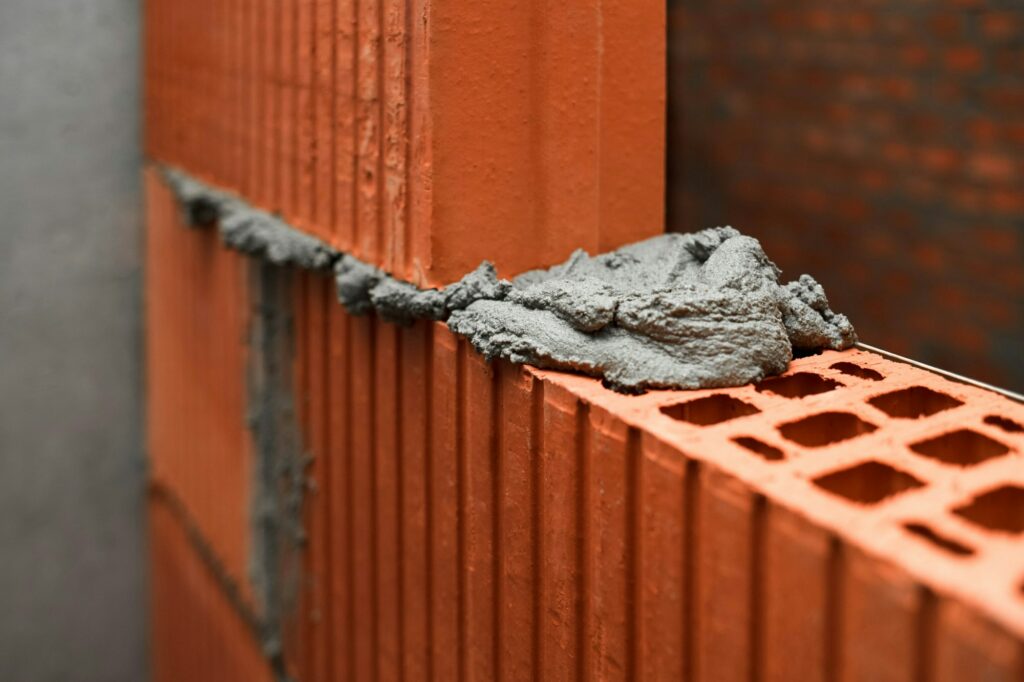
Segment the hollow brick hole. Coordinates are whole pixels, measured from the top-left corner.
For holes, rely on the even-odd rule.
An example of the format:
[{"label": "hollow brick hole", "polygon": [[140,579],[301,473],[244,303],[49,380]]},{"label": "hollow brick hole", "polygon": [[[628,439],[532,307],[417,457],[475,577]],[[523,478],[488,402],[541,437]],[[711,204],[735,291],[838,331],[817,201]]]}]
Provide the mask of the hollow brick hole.
[{"label": "hollow brick hole", "polygon": [[958,556],[970,556],[976,553],[974,549],[958,541],[939,534],[928,525],[918,522],[908,522],[903,525],[904,529],[915,536],[929,543],[935,547],[948,553]]},{"label": "hollow brick hole", "polygon": [[892,417],[910,419],[928,416],[962,405],[962,401],[947,395],[922,386],[913,386],[873,397],[867,401],[873,406]]},{"label": "hollow brick hole", "polygon": [[872,460],[813,479],[813,483],[833,494],[859,504],[868,505],[876,504],[885,499],[925,485],[921,481],[909,474],[882,462]]},{"label": "hollow brick hole", "polygon": [[914,443],[909,446],[911,450],[921,455],[949,464],[960,466],[970,466],[1007,453],[1010,449],[1000,442],[969,429],[961,429]]},{"label": "hollow brick hole", "polygon": [[988,415],[983,419],[984,423],[997,427],[1008,433],[1019,433],[1024,432],[1024,426],[1008,418],[996,415]]},{"label": "hollow brick hole", "polygon": [[875,431],[877,427],[850,413],[833,411],[821,413],[795,421],[786,423],[776,427],[785,438],[807,447],[820,447],[852,438]]},{"label": "hollow brick hole", "polygon": [[725,394],[716,394],[682,403],[661,406],[661,412],[674,419],[683,421],[702,426],[712,425],[740,417],[760,413],[758,408],[746,402]]},{"label": "hollow brick hole", "polygon": [[828,392],[844,385],[840,382],[808,372],[799,372],[791,375],[771,378],[759,383],[755,388],[760,392],[768,392],[789,398],[796,398]]},{"label": "hollow brick hole", "polygon": [[882,374],[872,369],[866,368],[851,362],[842,361],[830,365],[830,368],[850,376],[873,381],[881,381],[884,377]]},{"label": "hollow brick hole", "polygon": [[777,461],[785,458],[783,451],[778,448],[753,437],[747,436],[739,436],[732,439],[735,443],[769,461]]},{"label": "hollow brick hole", "polygon": [[953,509],[954,513],[976,525],[992,531],[1014,534],[1024,533],[1024,488],[1016,485],[1005,485],[990,490],[979,495],[962,505]]}]

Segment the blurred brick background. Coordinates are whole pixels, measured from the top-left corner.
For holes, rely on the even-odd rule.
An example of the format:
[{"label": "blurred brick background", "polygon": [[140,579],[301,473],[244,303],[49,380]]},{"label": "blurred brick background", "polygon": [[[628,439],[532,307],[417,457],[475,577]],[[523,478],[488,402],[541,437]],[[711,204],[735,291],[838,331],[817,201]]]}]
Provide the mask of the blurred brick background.
[{"label": "blurred brick background", "polygon": [[834,307],[850,315],[863,341],[1007,387],[1024,390],[1024,5],[1018,0],[671,0],[669,4],[669,147],[668,218],[670,229],[685,231],[726,223],[758,237],[789,279],[808,271],[826,286]]}]

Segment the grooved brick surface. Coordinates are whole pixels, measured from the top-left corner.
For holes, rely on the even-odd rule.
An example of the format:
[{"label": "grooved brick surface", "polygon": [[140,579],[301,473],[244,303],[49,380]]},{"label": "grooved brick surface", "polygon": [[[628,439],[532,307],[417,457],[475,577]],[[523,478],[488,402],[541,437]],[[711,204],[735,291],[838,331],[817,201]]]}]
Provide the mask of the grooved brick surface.
[{"label": "grooved brick surface", "polygon": [[151,496],[148,506],[150,541],[150,550],[151,678],[157,682],[177,682],[184,680],[199,682],[271,682],[274,678],[252,630],[229,601],[210,569],[197,556],[179,517],[175,515],[161,496]]},{"label": "grooved brick surface", "polygon": [[[1024,407],[993,394],[863,352],[828,353],[795,361],[785,376],[737,389],[619,395],[589,378],[484,361],[439,323],[397,327],[370,317],[350,317],[335,302],[326,276],[296,276],[295,335],[296,398],[310,464],[304,510],[306,540],[298,606],[288,620],[285,661],[299,680],[475,677],[605,679],[1020,679],[1024,633],[1022,523]],[[244,364],[212,381],[201,379],[207,356],[172,345],[151,337],[155,424],[176,448],[152,448],[156,481],[175,491],[219,562],[237,565],[249,531],[243,519],[216,522],[249,494],[241,451],[212,449],[218,431],[188,427],[200,402],[216,405],[245,386]],[[233,287],[231,278],[211,278],[220,262],[202,247],[210,235],[171,224],[171,202],[150,201],[154,245],[173,234],[177,248],[160,252],[170,271],[204,279],[204,301],[220,301]],[[207,316],[207,353],[240,330],[231,315]],[[186,280],[154,273],[149,281],[151,301],[166,301]],[[160,358],[177,358],[176,373],[159,367]],[[201,631],[175,630],[185,643]]]},{"label": "grooved brick surface", "polygon": [[246,380],[249,336],[248,261],[223,247],[215,233],[191,230],[180,220],[176,202],[152,170],[145,175],[147,221],[145,314],[146,402],[147,445],[151,480],[171,488],[189,509],[203,535],[215,546],[226,571],[247,591],[247,565],[250,550],[251,485],[254,476],[252,446],[247,424],[249,410]]},{"label": "grooved brick surface", "polygon": [[154,0],[146,4],[146,153],[153,160],[175,165],[213,185],[234,191],[264,210],[280,213],[288,222],[397,275],[424,285],[449,284],[490,258],[504,277],[560,262],[578,247],[599,253],[663,230],[664,72],[664,3],[653,0],[570,0],[546,6],[448,0]]},{"label": "grooved brick surface", "polygon": [[[559,385],[617,415],[623,421],[670,448],[679,467],[695,467],[714,501],[703,519],[711,536],[704,541],[697,527],[697,594],[716,613],[737,597],[746,604],[735,612],[750,627],[728,628],[734,658],[716,658],[719,634],[701,627],[701,609],[694,614],[701,637],[710,637],[704,666],[737,666],[736,651],[764,657],[759,663],[785,680],[809,675],[800,662],[770,655],[797,636],[807,659],[863,679],[909,679],[924,667],[933,672],[967,674],[968,661],[984,666],[997,679],[1019,679],[1024,631],[1024,555],[1019,535],[1024,529],[1024,440],[1013,424],[1024,424],[1024,406],[991,393],[862,351],[829,352],[795,361],[786,376],[812,374],[837,385],[829,391],[785,396],[751,386],[723,391],[657,392],[638,397],[619,396],[586,378],[536,371],[537,378]],[[678,406],[710,399],[721,407],[720,419],[706,425],[685,419]],[[896,416],[878,408],[878,397],[898,394],[905,401]],[[878,669],[865,677],[863,666],[876,659],[887,662],[884,677]],[[725,580],[742,596],[722,598]],[[895,631],[886,635],[876,631],[882,622]],[[737,413],[731,400],[750,406]],[[983,678],[981,670],[972,670],[970,679]],[[905,670],[892,667],[903,659]]]}]

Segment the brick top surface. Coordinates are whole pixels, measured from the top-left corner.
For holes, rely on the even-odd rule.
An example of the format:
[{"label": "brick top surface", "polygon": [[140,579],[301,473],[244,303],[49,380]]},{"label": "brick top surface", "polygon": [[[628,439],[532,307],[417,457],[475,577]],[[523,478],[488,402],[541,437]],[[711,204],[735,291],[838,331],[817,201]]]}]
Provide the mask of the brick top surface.
[{"label": "brick top surface", "polygon": [[532,369],[535,375],[616,416],[679,452],[679,460],[663,462],[668,467],[680,467],[684,456],[712,464],[778,504],[790,508],[856,546],[904,569],[927,587],[968,603],[1020,636],[1024,630],[1024,408],[1006,397],[863,351],[850,350],[795,360],[783,376],[740,388],[687,391],[654,391],[641,396],[625,396],[602,387],[599,381],[570,374]]}]

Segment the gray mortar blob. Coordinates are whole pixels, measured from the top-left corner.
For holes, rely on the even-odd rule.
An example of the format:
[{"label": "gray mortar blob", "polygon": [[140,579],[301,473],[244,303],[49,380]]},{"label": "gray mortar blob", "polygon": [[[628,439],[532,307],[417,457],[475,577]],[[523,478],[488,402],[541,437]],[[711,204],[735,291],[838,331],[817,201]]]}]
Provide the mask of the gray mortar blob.
[{"label": "gray mortar blob", "polygon": [[445,299],[443,294],[435,289],[422,290],[411,284],[388,277],[382,280],[369,291],[370,302],[380,316],[387,321],[404,325],[412,324],[416,319],[444,320],[445,308]]},{"label": "gray mortar blob", "polygon": [[579,250],[564,263],[546,270],[533,270],[514,279],[505,295],[475,300],[463,309],[450,312],[448,327],[467,338],[485,356],[550,368],[574,370],[601,377],[614,389],[632,393],[650,388],[692,389],[743,385],[786,370],[794,347],[804,351],[849,348],[857,339],[847,318],[830,310],[823,289],[808,274],[789,284],[779,285],[780,271],[765,255],[758,241],[727,226],[689,234],[667,234],[592,257]]},{"label": "gray mortar blob", "polygon": [[510,282],[498,279],[493,263],[485,261],[457,282],[443,289],[421,289],[409,283],[397,279],[377,268],[349,255],[341,255],[334,267],[338,299],[351,314],[360,315],[375,311],[388,321],[407,325],[418,319],[445,320],[451,311],[463,309],[476,300],[504,298],[513,287]]},{"label": "gray mortar blob", "polygon": [[742,385],[785,370],[795,350],[802,353],[851,347],[857,337],[847,317],[830,310],[823,288],[807,274],[787,284],[779,284],[780,270],[766,257],[758,241],[726,226],[688,234],[667,234],[592,257],[579,249],[560,265],[522,274],[511,282],[498,278],[494,265],[487,261],[445,289],[420,289],[296,230],[276,216],[257,210],[231,194],[209,187],[174,169],[164,168],[164,175],[192,224],[205,225],[214,212],[224,241],[232,247],[275,263],[318,269],[333,266],[339,300],[354,315],[376,311],[385,319],[405,325],[417,319],[446,320],[453,331],[464,336],[485,356],[545,367],[575,370],[601,377],[616,390],[635,392],[650,388],[704,388]]},{"label": "gray mortar blob", "polygon": [[163,168],[162,172],[166,182],[178,200],[183,221],[188,225],[194,227],[208,227],[214,225],[220,217],[222,204],[227,200],[226,196],[213,190],[202,183],[179,171],[172,168]]},{"label": "gray mortar blob", "polygon": [[370,295],[370,291],[388,277],[383,271],[347,254],[343,254],[335,264],[334,269],[337,297],[351,315],[362,315],[373,311],[374,305]]},{"label": "gray mortar blob", "polygon": [[493,263],[484,260],[477,268],[464,276],[457,282],[443,289],[446,309],[452,311],[464,309],[475,301],[483,299],[504,299],[511,289],[511,284],[507,281],[499,279]]},{"label": "gray mortar blob", "polygon": [[181,206],[184,220],[193,227],[206,227],[218,224],[222,241],[230,247],[250,255],[262,257],[276,265],[290,265],[317,270],[329,268],[340,254],[321,241],[294,229],[278,217],[254,208],[230,193],[212,188],[180,171],[166,167],[161,170],[165,179]]},{"label": "gray mortar blob", "polygon": [[238,202],[233,202],[222,207],[220,226],[221,237],[226,244],[247,254],[264,257],[272,263],[278,265],[291,265],[314,270],[327,269],[338,257],[338,253],[319,240],[295,230],[275,216],[248,207]]}]

